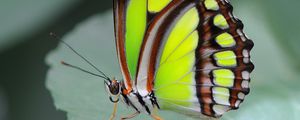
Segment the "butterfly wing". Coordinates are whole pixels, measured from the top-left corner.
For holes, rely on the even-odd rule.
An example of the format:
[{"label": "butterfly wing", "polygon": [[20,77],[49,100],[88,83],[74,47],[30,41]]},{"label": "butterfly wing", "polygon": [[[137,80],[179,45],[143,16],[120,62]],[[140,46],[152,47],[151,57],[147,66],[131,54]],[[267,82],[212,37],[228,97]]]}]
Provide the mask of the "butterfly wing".
[{"label": "butterfly wing", "polygon": [[137,73],[139,66],[138,67],[139,60],[140,50],[142,46],[143,39],[147,28],[149,24],[152,20],[154,16],[162,10],[167,5],[172,1],[170,0],[114,0],[114,12],[115,30],[116,46],[121,70],[125,80],[124,80],[126,87],[129,92],[133,88],[134,90],[137,83]]},{"label": "butterfly wing", "polygon": [[146,28],[147,20],[147,15],[146,17],[147,11],[147,0],[114,0],[115,32],[116,47],[117,49],[118,57],[121,69],[123,75],[125,80],[124,81],[127,89],[131,90],[133,85],[131,80],[135,77],[139,52]]},{"label": "butterfly wing", "polygon": [[141,94],[144,95],[152,91],[155,93],[162,108],[166,109],[177,110],[181,112],[192,113],[201,113],[207,116],[218,117],[230,109],[237,109],[244,98],[249,92],[249,83],[250,79],[249,75],[254,67],[250,60],[250,55],[249,53],[253,46],[253,42],[247,38],[243,32],[243,23],[232,15],[232,6],[225,0],[173,0],[159,12],[155,15],[152,21],[149,25],[142,45],[138,66],[137,83],[137,87]]}]

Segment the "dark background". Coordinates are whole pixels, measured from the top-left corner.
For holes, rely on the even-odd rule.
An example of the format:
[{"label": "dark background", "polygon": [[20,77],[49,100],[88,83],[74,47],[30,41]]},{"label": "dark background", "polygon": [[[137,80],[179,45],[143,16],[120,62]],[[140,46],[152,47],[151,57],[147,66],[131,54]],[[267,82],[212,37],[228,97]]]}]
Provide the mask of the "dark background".
[{"label": "dark background", "polygon": [[40,30],[27,38],[20,38],[25,40],[1,52],[0,53],[0,91],[2,91],[4,95],[3,99],[4,105],[1,106],[8,109],[0,112],[5,116],[0,119],[15,120],[66,120],[65,112],[57,111],[54,107],[52,99],[49,92],[45,87],[45,79],[48,67],[45,63],[45,57],[48,52],[57,46],[58,42],[49,36],[49,32],[53,31],[62,36],[73,28],[78,23],[90,16],[94,14],[100,13],[112,7],[111,0],[87,0],[85,1],[76,1],[77,3],[70,8],[62,11],[61,15],[56,18],[53,18],[52,23],[48,23],[47,27]]}]

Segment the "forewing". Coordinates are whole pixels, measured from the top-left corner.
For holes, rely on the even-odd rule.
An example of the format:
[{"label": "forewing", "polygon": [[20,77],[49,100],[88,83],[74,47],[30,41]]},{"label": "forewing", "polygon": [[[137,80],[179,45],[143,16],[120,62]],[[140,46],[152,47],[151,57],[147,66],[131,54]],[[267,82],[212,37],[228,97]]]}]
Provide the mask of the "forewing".
[{"label": "forewing", "polygon": [[116,45],[118,56],[118,57],[125,83],[127,89],[131,89],[132,88],[132,84],[131,80],[135,78],[136,71],[139,52],[146,28],[147,24],[147,0],[114,0],[114,5],[115,33]]}]

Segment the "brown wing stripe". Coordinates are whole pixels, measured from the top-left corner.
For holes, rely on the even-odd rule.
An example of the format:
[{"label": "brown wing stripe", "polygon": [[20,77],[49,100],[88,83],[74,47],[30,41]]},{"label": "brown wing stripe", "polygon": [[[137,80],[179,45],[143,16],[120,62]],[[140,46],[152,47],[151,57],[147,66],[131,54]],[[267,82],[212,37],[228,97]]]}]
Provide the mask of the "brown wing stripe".
[{"label": "brown wing stripe", "polygon": [[[158,30],[158,34],[155,38],[153,47],[151,51],[152,51],[150,56],[152,57],[150,58],[160,58],[160,56],[158,56],[160,51],[160,48],[164,46],[164,41],[165,43],[163,36],[168,36],[164,34],[169,34],[169,33],[168,29],[169,31],[172,27],[172,23],[173,25],[175,23],[177,18],[178,18],[180,14],[178,11],[182,11],[182,9],[187,9],[191,3],[189,0],[186,0],[182,2],[181,3],[177,2],[177,6],[176,7],[170,14],[163,22],[161,27]],[[149,65],[148,76],[149,85],[151,85],[150,88],[153,88],[155,72],[156,70],[156,66],[159,61],[157,60],[159,59],[150,59]],[[170,20],[173,20],[171,23]]]},{"label": "brown wing stripe", "polygon": [[[163,16],[172,9],[176,8],[183,0],[173,0],[166,8],[159,13],[155,14],[151,14],[148,11],[148,21],[151,23],[148,23],[147,30],[147,32],[145,32],[144,39],[142,43],[142,44],[139,56],[138,62],[139,62],[137,66],[137,72],[139,72],[139,68],[141,63],[142,58],[146,44],[150,36],[150,32],[151,34],[154,30],[154,27],[157,25],[159,20],[162,19]],[[147,72],[151,75],[148,75],[147,84],[147,90],[149,93],[152,92],[154,83],[154,74],[152,74],[149,72]],[[137,75],[140,73],[135,74]],[[137,83],[137,82],[138,81],[134,82]],[[158,46],[157,44],[156,46]],[[150,15],[150,18],[149,16]],[[137,76],[136,77],[137,79]]]},{"label": "brown wing stripe", "polygon": [[[201,86],[204,85],[206,83],[203,78],[201,77],[205,75],[201,72],[196,72],[195,76],[196,84],[197,84],[196,89],[197,90],[196,92],[197,96],[201,109],[202,114],[209,116],[213,116],[214,113],[213,112],[212,107],[210,103],[213,103],[212,98],[212,92],[211,87],[205,87]],[[199,5],[197,5],[198,12],[201,20],[200,21],[198,29],[199,35],[199,39],[198,45],[195,52],[196,60],[196,69],[201,69],[203,68],[202,54],[203,54],[201,50],[202,49],[201,47],[205,41],[204,41],[206,37],[207,39],[211,36],[210,35],[207,31],[207,33],[204,33],[205,29],[206,29],[210,26],[201,26],[203,25],[205,21],[206,11],[204,6],[202,2],[200,2]],[[207,94],[204,94],[205,93]]]},{"label": "brown wing stripe", "polygon": [[[149,39],[154,35],[154,39],[150,39],[154,41],[154,42],[151,49],[151,53],[150,57],[148,70],[147,77],[147,89],[150,93],[153,89],[155,72],[156,68],[155,68],[158,61],[156,60],[159,58],[158,54],[160,53],[159,48],[164,46],[164,44],[162,44],[163,40],[163,36],[167,36],[168,32],[171,28],[174,23],[174,21],[170,21],[170,20],[174,20],[178,17],[179,11],[188,6],[188,5],[193,3],[192,0],[173,0],[166,8],[155,16],[150,24],[149,24],[147,32],[146,32],[144,40],[142,44],[140,57],[139,59],[139,63],[138,67],[141,63],[141,57],[143,56],[143,52],[145,47],[145,45]],[[166,19],[164,19],[159,23],[159,19],[160,21],[164,15],[165,16],[166,14]],[[157,30],[156,31],[155,26],[158,26],[158,24],[160,24],[159,26]],[[171,12],[168,15],[167,12]]]},{"label": "brown wing stripe", "polygon": [[126,86],[127,90],[125,90],[125,94],[127,91],[127,93],[132,90],[132,87],[131,80],[127,65],[126,61],[125,50],[125,46],[124,48],[125,42],[124,44],[125,32],[125,23],[126,19],[125,15],[126,7],[126,0],[114,0],[114,17],[115,15],[114,21],[115,31],[115,35],[117,50],[119,61],[121,68],[122,71],[125,76]]}]

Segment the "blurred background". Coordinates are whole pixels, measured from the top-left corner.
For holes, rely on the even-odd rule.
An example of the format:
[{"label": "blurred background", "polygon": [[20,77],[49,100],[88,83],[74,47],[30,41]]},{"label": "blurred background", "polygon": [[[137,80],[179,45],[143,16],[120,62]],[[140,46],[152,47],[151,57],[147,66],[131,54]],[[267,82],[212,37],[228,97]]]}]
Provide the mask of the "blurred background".
[{"label": "blurred background", "polygon": [[52,31],[62,36],[74,28],[76,24],[95,14],[99,14],[112,8],[111,0],[0,0],[0,81],[0,120],[66,120],[65,112],[57,111],[54,106],[53,101],[48,90],[46,90],[45,83],[45,79],[48,68],[45,62],[46,54],[57,46],[58,42],[52,38],[49,37],[49,32]]},{"label": "blurred background", "polygon": [[[75,28],[75,26],[92,16],[109,12],[112,7],[112,0],[12,0],[0,0],[0,120],[66,120],[66,116],[65,112],[59,111],[54,107],[54,102],[49,91],[45,88],[45,81],[49,67],[45,61],[47,54],[52,50],[56,48],[59,42],[48,36],[50,32],[55,32],[62,37],[67,34]],[[254,49],[252,52],[253,60],[257,68],[254,70],[253,89],[253,100],[261,98],[261,96],[272,96],[276,98],[280,98],[279,102],[285,103],[290,97],[299,96],[300,58],[300,52],[299,48],[300,42],[300,34],[299,30],[300,26],[300,14],[298,13],[300,5],[300,0],[231,0],[234,7],[234,13],[245,23],[245,30],[255,43]],[[300,113],[300,108],[295,108],[294,113]],[[298,118],[298,115],[287,119]],[[294,104],[300,105],[298,101]],[[294,107],[293,103],[290,107]],[[294,97],[293,100],[297,101]],[[268,97],[266,98],[268,103]],[[291,109],[282,107],[285,109]]]}]

